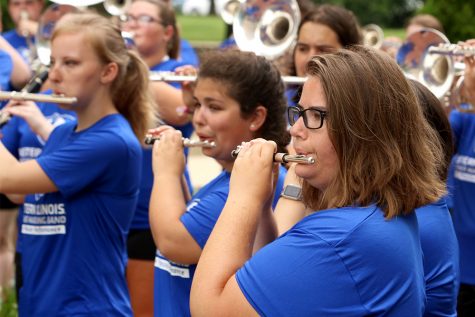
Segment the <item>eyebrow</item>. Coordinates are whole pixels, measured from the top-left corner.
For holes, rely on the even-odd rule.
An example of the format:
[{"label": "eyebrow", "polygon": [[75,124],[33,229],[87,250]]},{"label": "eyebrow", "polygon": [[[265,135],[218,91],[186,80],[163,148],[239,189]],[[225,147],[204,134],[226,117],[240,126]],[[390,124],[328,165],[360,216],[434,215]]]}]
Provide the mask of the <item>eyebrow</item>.
[{"label": "eyebrow", "polygon": [[326,112],[328,111],[326,107],[316,105],[314,106],[310,106],[306,108],[304,108],[299,102],[296,106],[302,110],[307,109],[316,109],[321,111]]},{"label": "eyebrow", "polygon": [[205,97],[203,101],[208,103],[211,102],[217,102],[221,103],[224,101],[211,97]]}]

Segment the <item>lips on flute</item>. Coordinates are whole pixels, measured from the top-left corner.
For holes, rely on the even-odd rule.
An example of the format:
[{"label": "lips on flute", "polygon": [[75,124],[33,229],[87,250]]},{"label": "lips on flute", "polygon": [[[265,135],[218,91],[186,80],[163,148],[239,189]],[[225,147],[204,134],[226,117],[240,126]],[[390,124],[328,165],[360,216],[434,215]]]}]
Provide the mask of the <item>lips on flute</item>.
[{"label": "lips on flute", "polygon": [[[315,163],[315,159],[313,157],[309,157],[302,155],[293,155],[285,153],[274,153],[273,160],[274,162],[285,163],[295,163],[308,165],[313,164]],[[231,156],[233,157],[237,157],[241,149],[241,146],[237,146],[237,148],[231,152]]]},{"label": "lips on flute", "polygon": [[[186,147],[196,147],[213,148],[216,146],[215,142],[204,141],[192,140],[186,138],[182,138],[183,146]],[[161,140],[159,136],[146,135],[144,143],[150,145],[157,141]]]}]

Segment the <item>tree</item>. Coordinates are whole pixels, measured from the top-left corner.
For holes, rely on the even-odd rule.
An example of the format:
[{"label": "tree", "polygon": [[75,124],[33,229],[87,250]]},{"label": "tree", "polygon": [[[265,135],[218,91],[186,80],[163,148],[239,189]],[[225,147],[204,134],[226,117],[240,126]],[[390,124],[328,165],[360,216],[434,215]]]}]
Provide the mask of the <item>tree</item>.
[{"label": "tree", "polygon": [[358,18],[361,25],[365,25],[371,23],[377,24],[383,27],[402,27],[407,19],[413,14],[417,8],[415,1],[407,0],[380,0],[376,1],[360,0],[334,0],[330,1],[318,0],[314,0],[314,3],[320,4],[329,3],[340,5],[352,11]]},{"label": "tree", "polygon": [[433,15],[439,19],[444,27],[445,33],[451,42],[454,43],[472,38],[475,38],[475,29],[473,25],[475,18],[475,2],[463,0],[427,0],[419,13],[428,13]]}]

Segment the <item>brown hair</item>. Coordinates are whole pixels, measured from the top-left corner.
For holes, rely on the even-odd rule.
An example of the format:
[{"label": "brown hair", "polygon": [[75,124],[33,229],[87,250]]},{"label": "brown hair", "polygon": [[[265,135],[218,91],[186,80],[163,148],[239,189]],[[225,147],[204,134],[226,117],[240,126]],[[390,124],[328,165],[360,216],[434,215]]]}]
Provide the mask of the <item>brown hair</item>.
[{"label": "brown hair", "polygon": [[60,20],[55,27],[52,37],[52,41],[61,34],[70,33],[81,33],[85,35],[100,60],[105,64],[112,63],[116,63],[119,68],[119,73],[112,84],[110,93],[114,104],[119,112],[129,121],[134,132],[139,140],[143,140],[148,129],[153,125],[155,120],[153,101],[151,98],[148,87],[148,68],[135,52],[127,50],[119,29],[112,24],[108,19],[97,14],[91,13],[85,13],[81,14],[69,14]]},{"label": "brown hair", "polygon": [[449,167],[454,150],[453,136],[449,120],[448,119],[444,107],[438,98],[424,85],[417,81],[410,79],[409,81],[416,95],[425,117],[430,125],[438,134],[439,139],[443,148],[444,159],[439,162],[439,175],[441,180],[446,181]]},{"label": "brown hair", "polygon": [[227,94],[240,105],[241,115],[245,118],[253,114],[256,108],[261,105],[267,109],[267,115],[264,123],[255,137],[259,137],[277,142],[278,151],[286,151],[285,147],[289,143],[290,139],[285,118],[286,106],[286,100],[284,94],[284,86],[279,71],[274,64],[261,56],[257,56],[253,53],[234,50],[227,50],[225,51],[211,51],[206,53],[200,66],[198,80],[202,78],[210,78],[223,83],[227,88]]},{"label": "brown hair", "polygon": [[361,46],[355,46],[348,50],[342,49],[333,54],[316,55],[307,65],[308,76],[319,77],[327,100],[328,118],[327,123],[329,134],[339,159],[339,170],[337,175],[325,191],[321,192],[304,182],[304,197],[306,204],[316,209],[354,205],[366,206],[375,203],[381,208],[388,219],[398,215],[411,213],[414,209],[435,201],[445,193],[445,185],[438,176],[438,163],[443,156],[439,140],[435,132],[426,121],[414,93],[397,64],[388,56],[373,49]]},{"label": "brown hair", "polygon": [[133,2],[141,1],[153,4],[158,8],[159,12],[159,17],[164,27],[165,26],[172,26],[173,30],[173,34],[172,39],[168,42],[167,53],[168,56],[173,59],[177,59],[179,57],[180,49],[180,36],[179,31],[177,26],[176,17],[173,9],[171,5],[166,2],[168,1],[158,0],[136,0]]},{"label": "brown hair", "polygon": [[434,16],[429,14],[420,14],[411,18],[406,25],[406,29],[409,25],[419,25],[426,28],[430,28],[435,29],[443,33],[444,33],[444,29],[441,22]]},{"label": "brown hair", "polygon": [[[335,32],[338,37],[339,43],[345,48],[354,45],[362,43],[362,36],[359,23],[353,12],[337,5],[323,4],[324,5],[319,5],[309,11],[303,16],[298,29],[297,37],[298,39],[302,26],[307,23],[312,23],[325,25]],[[294,61],[294,57],[292,57],[290,68],[290,75],[296,75],[296,71]],[[295,47],[294,49],[293,55],[295,55]]]}]

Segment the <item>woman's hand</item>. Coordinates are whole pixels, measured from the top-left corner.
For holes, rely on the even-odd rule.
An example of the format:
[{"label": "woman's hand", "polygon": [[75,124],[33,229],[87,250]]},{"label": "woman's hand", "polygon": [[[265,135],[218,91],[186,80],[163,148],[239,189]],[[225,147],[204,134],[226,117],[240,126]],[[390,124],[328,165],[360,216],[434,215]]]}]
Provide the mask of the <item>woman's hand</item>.
[{"label": "woman's hand", "polygon": [[11,100],[5,107],[3,111],[13,116],[17,116],[23,118],[28,124],[34,133],[41,137],[43,140],[47,140],[54,127],[43,114],[36,104],[31,101],[27,101]]},{"label": "woman's hand", "polygon": [[[196,101],[194,97],[195,81],[186,81],[181,84],[182,97],[184,105],[183,113],[188,114],[192,114],[196,104]],[[187,65],[179,67],[175,70],[176,75],[193,76],[197,76],[198,70],[194,66],[190,65]]]},{"label": "woman's hand", "polygon": [[272,201],[274,186],[274,182],[273,178],[279,176],[274,171],[277,164],[273,162],[273,156],[277,147],[275,142],[261,139],[256,139],[243,144],[234,164],[231,176],[230,189],[230,196],[233,196],[240,200],[247,201],[254,203],[262,204],[263,208],[267,207]]},{"label": "woman's hand", "polygon": [[153,151],[152,164],[154,175],[164,175],[165,173],[180,176],[184,173],[185,163],[185,159],[183,149],[183,140],[181,131],[177,130],[170,126],[165,125],[154,129],[149,130],[149,134],[155,137],[159,137],[161,139],[153,144]]}]

